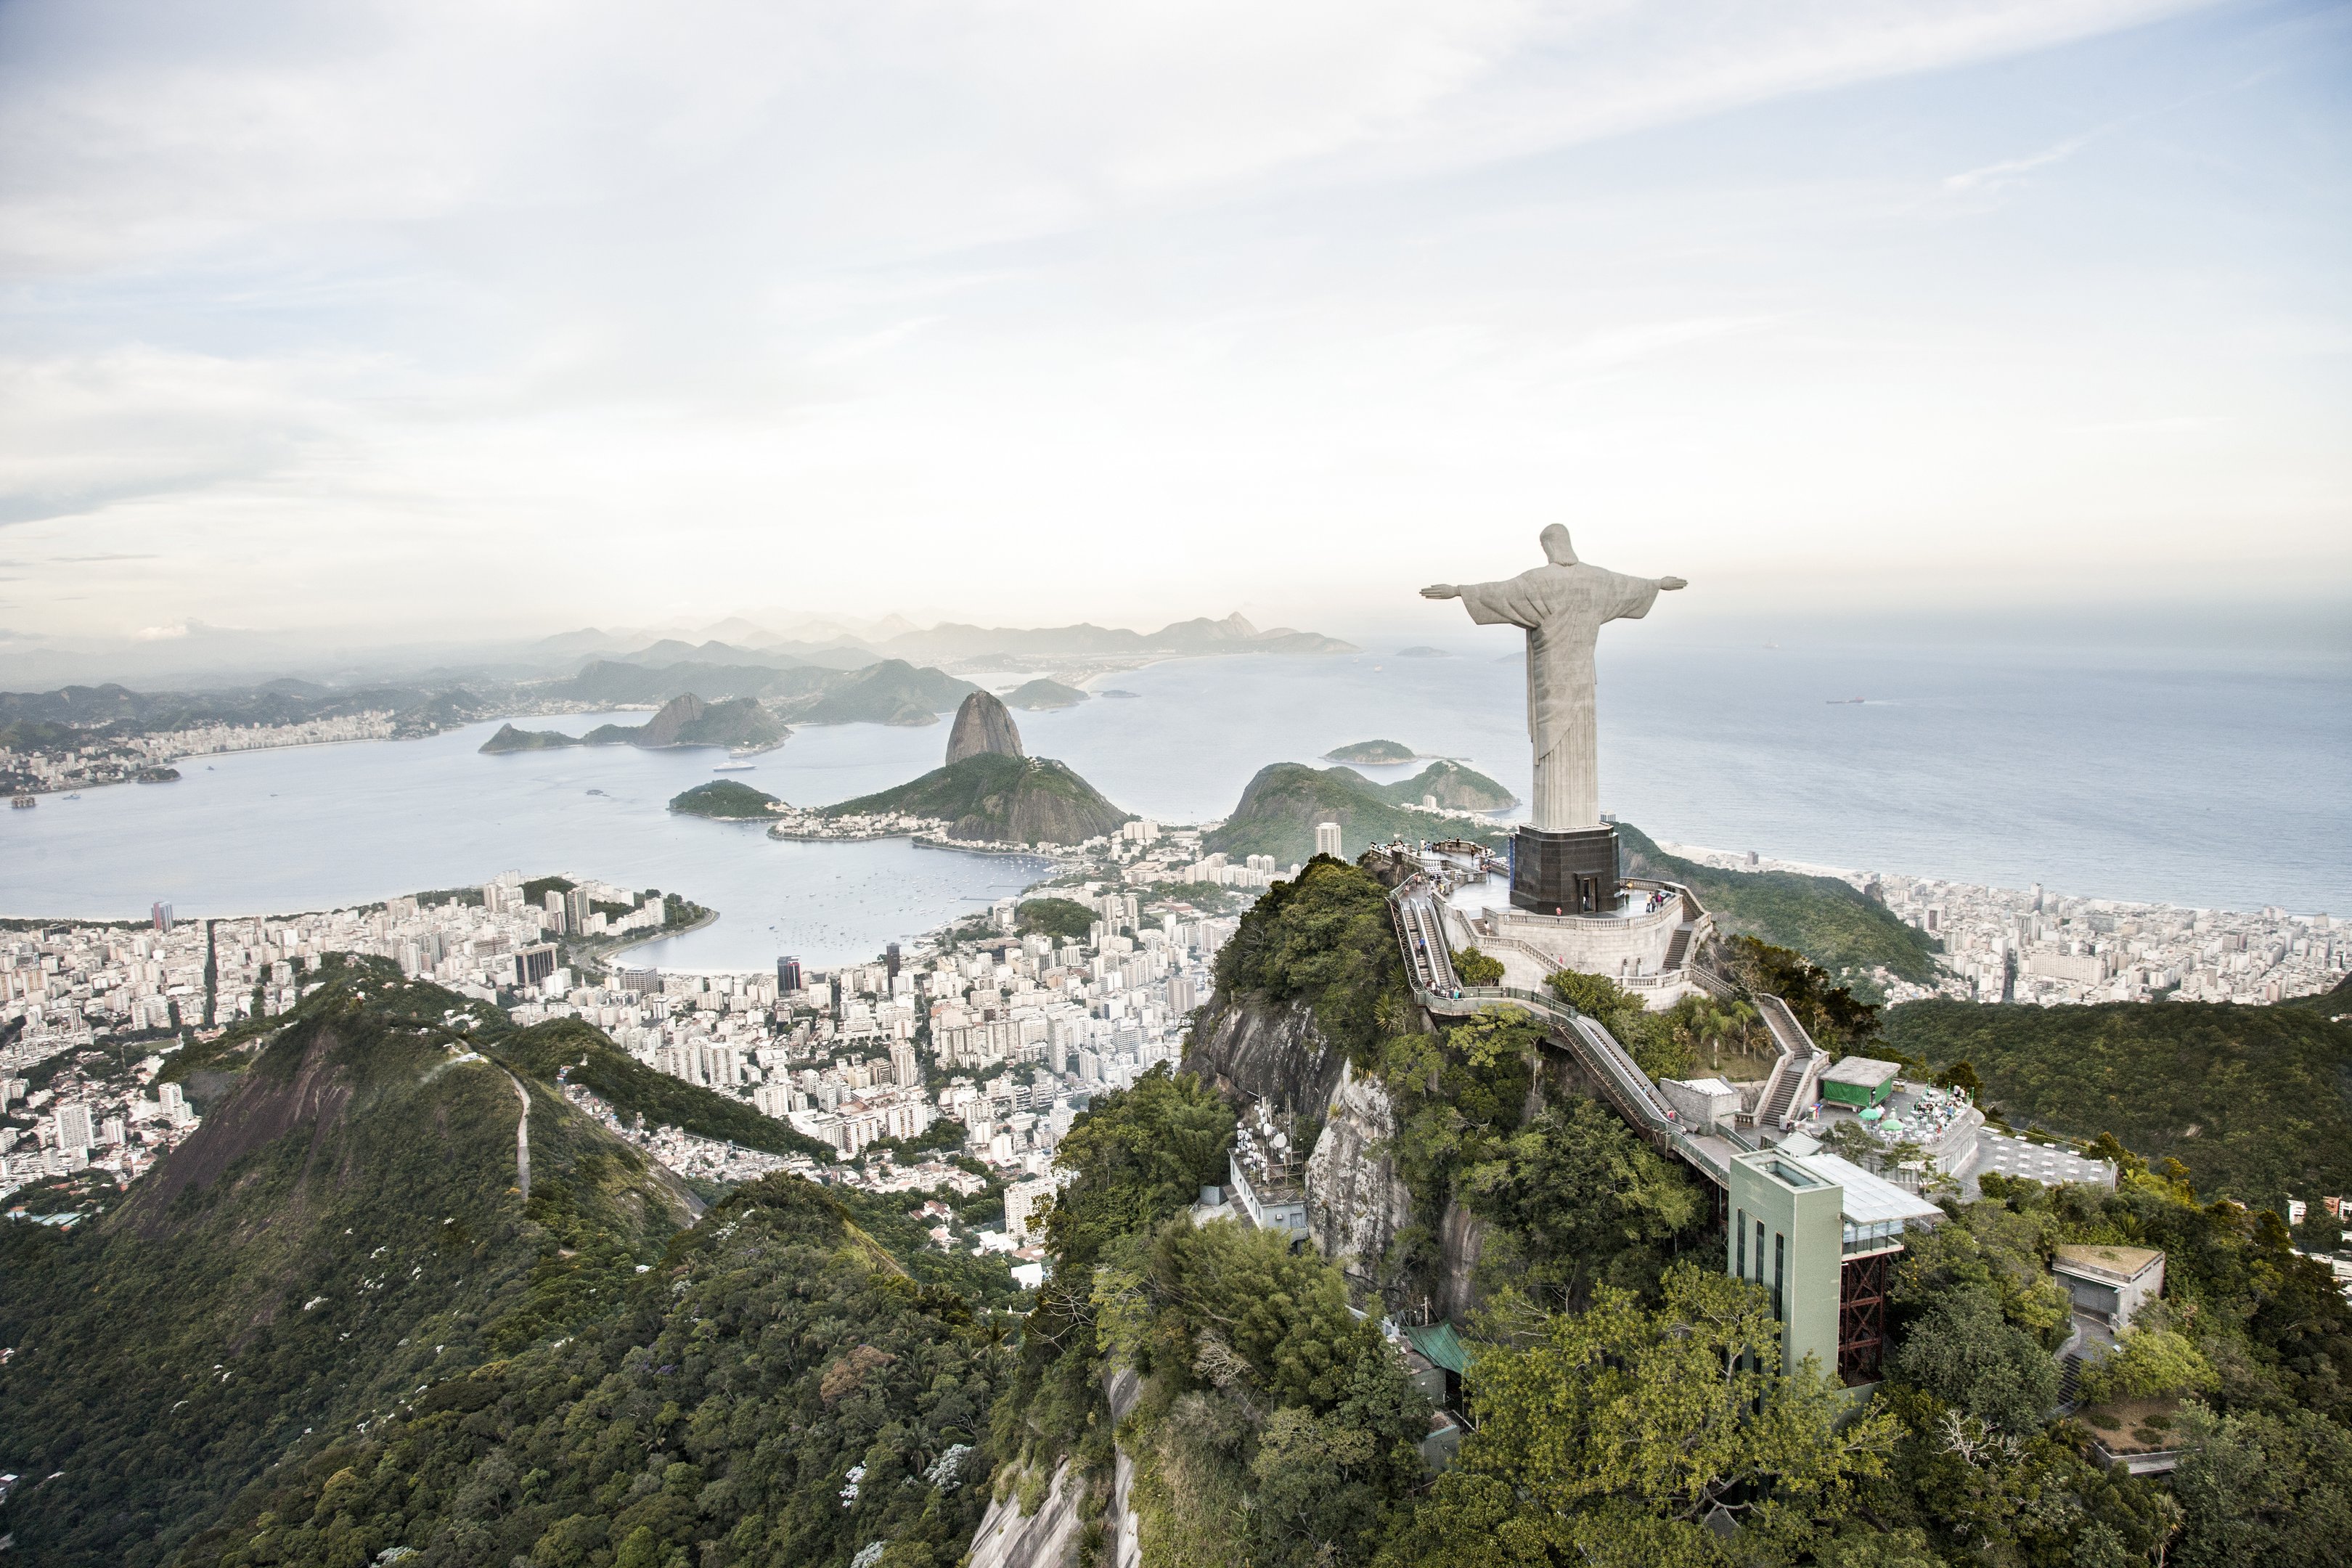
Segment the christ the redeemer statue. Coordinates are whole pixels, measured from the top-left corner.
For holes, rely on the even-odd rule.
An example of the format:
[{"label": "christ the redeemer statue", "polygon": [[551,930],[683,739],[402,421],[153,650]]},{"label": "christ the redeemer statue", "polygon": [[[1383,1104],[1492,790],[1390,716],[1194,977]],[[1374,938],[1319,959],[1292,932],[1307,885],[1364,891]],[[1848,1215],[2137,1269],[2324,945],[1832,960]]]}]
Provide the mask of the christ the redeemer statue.
[{"label": "christ the redeemer statue", "polygon": [[1506,581],[1471,585],[1436,584],[1421,590],[1424,598],[1462,598],[1477,625],[1514,625],[1527,631],[1528,727],[1535,757],[1531,826],[1543,833],[1572,832],[1600,826],[1595,698],[1595,649],[1599,629],[1610,620],[1646,616],[1660,590],[1679,590],[1687,584],[1681,577],[1645,578],[1619,574],[1579,561],[1566,528],[1556,523],[1543,530],[1539,540],[1549,563]]}]

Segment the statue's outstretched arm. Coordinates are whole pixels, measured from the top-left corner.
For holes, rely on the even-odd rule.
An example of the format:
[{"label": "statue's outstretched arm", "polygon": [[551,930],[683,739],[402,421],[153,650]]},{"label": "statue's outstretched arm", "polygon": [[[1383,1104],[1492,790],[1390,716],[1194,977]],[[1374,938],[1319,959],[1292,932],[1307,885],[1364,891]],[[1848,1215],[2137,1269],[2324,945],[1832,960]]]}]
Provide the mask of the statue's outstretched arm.
[{"label": "statue's outstretched arm", "polygon": [[1454,585],[1447,584],[1440,584],[1428,586],[1420,591],[1423,597],[1440,600],[1460,597],[1460,589]]},{"label": "statue's outstretched arm", "polygon": [[1663,591],[1675,591],[1687,586],[1686,580],[1675,576],[1667,576],[1657,579],[1657,586]]}]

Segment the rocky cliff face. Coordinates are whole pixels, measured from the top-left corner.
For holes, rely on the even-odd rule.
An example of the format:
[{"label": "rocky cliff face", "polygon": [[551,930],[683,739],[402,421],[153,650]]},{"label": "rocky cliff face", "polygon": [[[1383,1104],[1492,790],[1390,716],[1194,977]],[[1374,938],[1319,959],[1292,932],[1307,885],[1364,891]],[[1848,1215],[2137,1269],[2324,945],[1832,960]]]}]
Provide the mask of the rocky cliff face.
[{"label": "rocky cliff face", "polygon": [[[1342,1051],[1324,1038],[1307,1003],[1276,1008],[1254,996],[1234,997],[1219,991],[1188,1043],[1183,1065],[1234,1098],[1259,1097],[1280,1108],[1325,1118],[1307,1163],[1308,1228],[1319,1249],[1362,1282],[1372,1279],[1399,1232],[1415,1219],[1413,1201],[1390,1153],[1397,1125],[1389,1095],[1376,1080],[1356,1075]],[[1434,1279],[1425,1282],[1433,1310],[1458,1321],[1476,1304],[1476,1273],[1483,1248],[1485,1225],[1455,1201],[1434,1220],[1438,1254]]]},{"label": "rocky cliff face", "polygon": [[1459,1323],[1478,1302],[1476,1274],[1483,1249],[1486,1224],[1469,1212],[1456,1197],[1448,1204],[1438,1226],[1440,1263],[1432,1306],[1436,1312]]},{"label": "rocky cliff face", "polygon": [[1086,1487],[1073,1477],[1068,1461],[1064,1460],[1053,1478],[1049,1490],[1034,1514],[1022,1515],[1016,1492],[994,1500],[975,1533],[967,1556],[968,1568],[1073,1568],[1078,1563],[1084,1529],[1082,1515]]},{"label": "rocky cliff face", "polygon": [[956,714],[944,761],[948,766],[974,755],[989,752],[1021,758],[1024,754],[1018,730],[1007,708],[998,698],[984,690],[973,690],[964,700]]},{"label": "rocky cliff face", "polygon": [[1306,1002],[1276,1008],[1254,996],[1230,997],[1221,989],[1188,1042],[1183,1066],[1213,1081],[1223,1092],[1261,1098],[1277,1107],[1310,1115],[1321,1113],[1329,1101],[1345,1066],[1344,1055],[1323,1037]]},{"label": "rocky cliff face", "polygon": [[1323,1128],[1308,1161],[1306,1182],[1309,1228],[1320,1252],[1352,1276],[1370,1279],[1412,1211],[1410,1196],[1389,1150],[1395,1132],[1393,1110],[1388,1094],[1376,1079],[1358,1077],[1343,1060],[1340,1078],[1330,1097]]}]

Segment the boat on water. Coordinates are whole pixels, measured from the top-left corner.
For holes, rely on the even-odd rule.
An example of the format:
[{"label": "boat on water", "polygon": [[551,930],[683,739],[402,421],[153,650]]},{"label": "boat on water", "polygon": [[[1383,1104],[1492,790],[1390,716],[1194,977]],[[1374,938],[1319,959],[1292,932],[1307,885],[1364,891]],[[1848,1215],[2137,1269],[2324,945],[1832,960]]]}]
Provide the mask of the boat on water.
[{"label": "boat on water", "polygon": [[66,794],[62,798],[67,801],[79,801],[81,797],[78,792]]},{"label": "boat on water", "polygon": [[757,764],[747,762],[731,762],[725,763],[715,765],[712,771],[716,773],[726,773],[746,771],[751,771]]}]

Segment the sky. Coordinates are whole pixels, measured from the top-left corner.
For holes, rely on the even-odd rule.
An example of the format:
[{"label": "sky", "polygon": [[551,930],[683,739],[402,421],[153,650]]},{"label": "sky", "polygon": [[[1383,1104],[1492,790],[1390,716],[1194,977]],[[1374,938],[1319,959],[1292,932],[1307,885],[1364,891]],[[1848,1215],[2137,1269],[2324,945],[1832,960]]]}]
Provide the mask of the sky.
[{"label": "sky", "polygon": [[2352,600],[2351,7],[2131,0],[1581,0],[793,4],[14,0],[0,8],[0,651],[182,637],[214,626],[410,637],[707,623],[738,612],[1141,626],[1241,609],[1264,625],[1454,624],[1412,591],[1536,565],[1538,530],[1559,521],[1601,565],[1691,579],[1685,616],[1875,615],[1993,625],[2174,613],[2336,619]]}]

